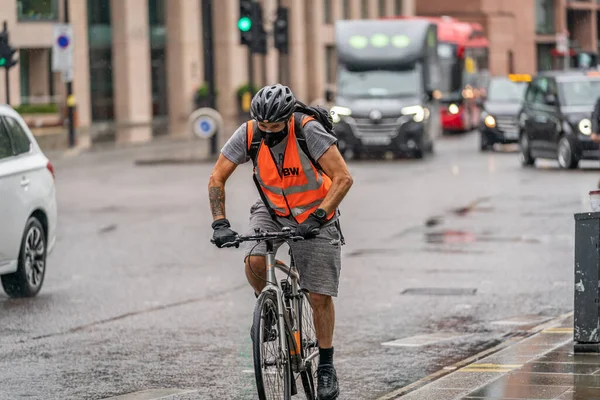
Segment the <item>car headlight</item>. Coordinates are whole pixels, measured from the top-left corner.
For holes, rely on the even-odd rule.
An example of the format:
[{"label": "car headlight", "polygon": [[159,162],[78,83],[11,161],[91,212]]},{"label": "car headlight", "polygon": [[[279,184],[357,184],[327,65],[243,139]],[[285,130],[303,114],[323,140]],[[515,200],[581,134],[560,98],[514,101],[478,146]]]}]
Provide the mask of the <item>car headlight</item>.
[{"label": "car headlight", "polygon": [[423,107],[418,105],[416,106],[410,106],[402,108],[401,112],[405,115],[409,115],[413,114],[413,120],[416,122],[421,122],[424,120],[425,116],[425,111]]},{"label": "car headlight", "polygon": [[450,104],[448,108],[449,113],[455,115],[459,113],[459,109],[458,105],[454,104]]},{"label": "car headlight", "polygon": [[340,116],[350,116],[352,113],[350,108],[339,106],[334,106],[330,109],[330,113],[332,117],[333,122],[336,123],[340,122],[341,119]]},{"label": "car headlight", "polygon": [[584,118],[579,122],[578,127],[580,132],[585,135],[590,135],[592,132],[592,125],[590,119]]},{"label": "car headlight", "polygon": [[496,125],[496,121],[494,117],[490,115],[487,115],[484,120],[485,125],[489,128],[494,128]]}]

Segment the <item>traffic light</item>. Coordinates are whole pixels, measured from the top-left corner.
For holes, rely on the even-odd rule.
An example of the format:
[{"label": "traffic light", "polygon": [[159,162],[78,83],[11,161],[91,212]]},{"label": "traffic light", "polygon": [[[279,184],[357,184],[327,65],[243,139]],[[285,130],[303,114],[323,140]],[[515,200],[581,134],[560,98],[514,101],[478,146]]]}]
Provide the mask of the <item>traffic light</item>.
[{"label": "traffic light", "polygon": [[13,58],[17,51],[18,50],[9,45],[9,37],[8,32],[5,27],[3,31],[0,32],[0,67],[4,68],[9,69],[16,65],[19,62]]},{"label": "traffic light", "polygon": [[252,31],[253,23],[252,19],[253,1],[251,0],[240,0],[239,5],[240,6],[239,19],[237,25],[240,32],[240,42],[242,45],[246,45],[250,46],[252,41]]},{"label": "traffic light", "polygon": [[284,7],[278,7],[277,12],[277,16],[275,21],[273,30],[274,38],[274,45],[281,53],[286,54],[288,53],[289,38],[288,29],[288,8]]},{"label": "traffic light", "polygon": [[252,23],[251,34],[251,49],[254,53],[263,54],[267,54],[267,34],[264,28],[262,7],[260,3],[254,2],[252,4],[251,17]]}]

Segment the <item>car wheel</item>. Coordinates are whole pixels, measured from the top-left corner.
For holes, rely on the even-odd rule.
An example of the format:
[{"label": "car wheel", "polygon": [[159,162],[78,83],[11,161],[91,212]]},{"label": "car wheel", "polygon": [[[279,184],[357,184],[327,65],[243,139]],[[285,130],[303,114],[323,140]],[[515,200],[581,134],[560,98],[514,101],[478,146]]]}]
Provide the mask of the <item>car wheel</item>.
[{"label": "car wheel", "polygon": [[485,152],[493,149],[493,146],[494,144],[490,142],[488,138],[485,134],[481,133],[480,136],[480,150],[481,152]]},{"label": "car wheel", "polygon": [[28,220],[22,240],[18,263],[18,268],[15,273],[2,276],[2,285],[7,295],[14,298],[25,297],[33,297],[37,295],[41,288],[45,277],[47,248],[44,230],[41,224],[37,218],[32,217]]},{"label": "car wheel", "polygon": [[523,166],[531,166],[535,164],[535,158],[531,156],[531,151],[528,137],[526,133],[521,134],[520,142],[521,158],[521,162]]},{"label": "car wheel", "polygon": [[573,169],[578,168],[579,160],[576,154],[575,155],[574,147],[568,137],[564,136],[559,140],[557,154],[558,161],[561,168],[566,169]]}]

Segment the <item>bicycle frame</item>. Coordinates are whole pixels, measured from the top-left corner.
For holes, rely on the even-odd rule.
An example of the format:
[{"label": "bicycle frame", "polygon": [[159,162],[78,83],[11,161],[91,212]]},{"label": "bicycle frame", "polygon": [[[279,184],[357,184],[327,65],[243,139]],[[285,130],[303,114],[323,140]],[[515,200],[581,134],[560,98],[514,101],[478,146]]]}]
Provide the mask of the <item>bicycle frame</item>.
[{"label": "bicycle frame", "polygon": [[[301,345],[298,334],[302,327],[294,326],[284,311],[285,309],[283,289],[278,284],[276,274],[276,268],[292,278],[291,289],[291,306],[295,313],[294,323],[298,323],[300,319],[299,290],[299,275],[296,269],[292,254],[291,265],[289,266],[277,261],[272,240],[266,240],[266,272],[267,282],[262,292],[271,290],[276,292],[279,313],[278,318],[279,330],[282,334],[279,335],[281,348],[291,351],[288,347],[286,341],[287,336],[285,327],[287,322],[292,334],[292,340],[294,340],[298,357],[296,361],[297,372],[301,372],[305,370],[308,363],[318,356],[318,352],[313,352],[308,358],[303,358],[301,351]],[[291,358],[289,362],[294,362]]]}]

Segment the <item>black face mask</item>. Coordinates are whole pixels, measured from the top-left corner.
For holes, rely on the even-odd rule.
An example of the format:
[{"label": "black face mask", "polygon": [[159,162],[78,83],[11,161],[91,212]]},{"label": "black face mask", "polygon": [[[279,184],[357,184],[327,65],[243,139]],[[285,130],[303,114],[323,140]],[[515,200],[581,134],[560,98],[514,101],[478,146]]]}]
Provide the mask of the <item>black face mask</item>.
[{"label": "black face mask", "polygon": [[280,131],[276,132],[268,132],[264,131],[259,128],[259,129],[263,134],[267,146],[272,147],[280,143],[283,139],[287,137],[288,132],[287,125]]}]

